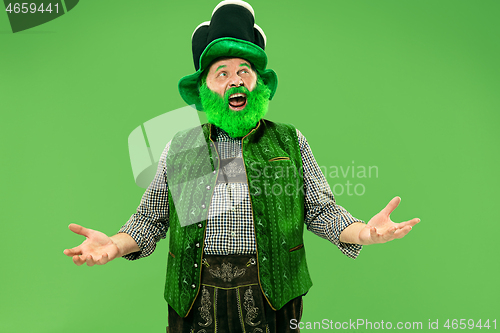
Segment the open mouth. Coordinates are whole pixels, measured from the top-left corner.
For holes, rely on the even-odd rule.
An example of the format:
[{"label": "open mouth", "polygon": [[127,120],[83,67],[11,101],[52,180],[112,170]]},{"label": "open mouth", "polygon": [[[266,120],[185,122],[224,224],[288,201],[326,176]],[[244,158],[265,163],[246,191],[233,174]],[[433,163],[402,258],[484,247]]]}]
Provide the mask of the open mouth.
[{"label": "open mouth", "polygon": [[229,97],[229,106],[231,110],[235,111],[239,111],[245,108],[245,107],[247,103],[247,99],[246,94],[242,93],[234,93],[236,94],[231,94]]}]

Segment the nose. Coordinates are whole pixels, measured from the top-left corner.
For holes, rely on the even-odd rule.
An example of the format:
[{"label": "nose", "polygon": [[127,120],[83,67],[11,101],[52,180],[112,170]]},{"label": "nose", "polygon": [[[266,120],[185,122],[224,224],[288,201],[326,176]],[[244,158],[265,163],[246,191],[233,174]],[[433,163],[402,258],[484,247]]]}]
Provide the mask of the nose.
[{"label": "nose", "polygon": [[237,87],[244,86],[244,83],[241,77],[237,75],[235,75],[231,78],[230,83],[230,87]]}]

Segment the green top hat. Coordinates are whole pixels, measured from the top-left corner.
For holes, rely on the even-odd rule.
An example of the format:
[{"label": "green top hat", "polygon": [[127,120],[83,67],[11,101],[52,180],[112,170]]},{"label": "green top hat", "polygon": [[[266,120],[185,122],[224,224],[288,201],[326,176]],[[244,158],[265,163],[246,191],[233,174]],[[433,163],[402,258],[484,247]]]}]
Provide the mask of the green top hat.
[{"label": "green top hat", "polygon": [[192,50],[196,73],[181,78],[178,85],[181,96],[188,105],[194,104],[198,110],[203,111],[199,94],[198,84],[203,72],[207,69],[214,60],[223,57],[233,57],[245,59],[252,64],[263,81],[271,89],[270,100],[274,96],[277,86],[277,75],[272,69],[266,69],[267,57],[265,52],[266,36],[260,27],[254,23],[254,10],[248,3],[238,0],[227,0],[219,3],[213,11],[211,21],[200,24],[195,30],[192,36]]}]

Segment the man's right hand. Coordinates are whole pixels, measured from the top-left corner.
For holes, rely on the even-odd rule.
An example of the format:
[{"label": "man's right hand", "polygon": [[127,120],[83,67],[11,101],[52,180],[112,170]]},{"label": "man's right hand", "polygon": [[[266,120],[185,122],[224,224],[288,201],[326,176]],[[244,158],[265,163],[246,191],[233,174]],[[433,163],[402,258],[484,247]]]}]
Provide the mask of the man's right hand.
[{"label": "man's right hand", "polygon": [[112,238],[99,231],[88,229],[76,224],[70,224],[69,229],[75,233],[86,237],[86,240],[80,245],[71,249],[65,249],[63,254],[72,257],[74,263],[79,266],[85,263],[89,266],[105,264],[114,259],[121,256],[119,247],[113,240]]}]

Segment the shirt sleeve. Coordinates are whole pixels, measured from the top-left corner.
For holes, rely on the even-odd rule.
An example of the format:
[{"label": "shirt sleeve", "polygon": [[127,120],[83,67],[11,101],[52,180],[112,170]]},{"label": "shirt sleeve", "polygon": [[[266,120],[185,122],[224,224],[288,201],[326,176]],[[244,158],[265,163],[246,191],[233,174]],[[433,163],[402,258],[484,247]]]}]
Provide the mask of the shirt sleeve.
[{"label": "shirt sleeve", "polygon": [[166,174],[166,158],[170,145],[170,141],[166,146],[159,160],[156,175],[142,197],[140,204],[135,214],[132,215],[126,224],[121,227],[118,233],[127,233],[135,240],[139,247],[140,251],[129,254],[123,257],[128,260],[136,260],[148,256],[155,250],[157,242],[161,239],[166,238],[166,233],[169,226],[168,216],[169,212],[168,197],[168,190]]},{"label": "shirt sleeve", "polygon": [[361,250],[362,246],[358,244],[343,243],[339,240],[341,232],[349,225],[356,222],[364,222],[355,218],[346,210],[342,207],[336,204],[335,199],[331,190],[313,155],[305,137],[297,129],[298,140],[302,158],[304,175],[305,205],[305,222],[307,229],[319,236],[328,240],[334,244],[346,255],[354,259],[358,256]]}]

